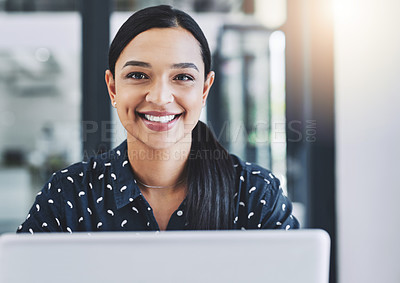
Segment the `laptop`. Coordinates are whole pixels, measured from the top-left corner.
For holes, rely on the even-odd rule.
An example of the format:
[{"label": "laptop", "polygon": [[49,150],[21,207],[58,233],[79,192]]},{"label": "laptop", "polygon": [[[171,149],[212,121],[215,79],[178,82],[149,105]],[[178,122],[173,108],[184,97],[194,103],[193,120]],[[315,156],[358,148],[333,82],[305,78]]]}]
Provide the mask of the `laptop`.
[{"label": "laptop", "polygon": [[30,282],[53,283],[104,282],[113,283],[136,282],[208,282],[231,282],[312,283],[328,283],[330,242],[328,234],[322,230],[305,229],[288,231],[263,230],[251,231],[192,231],[170,232],[114,232],[66,234],[62,233],[22,234],[5,234],[0,237],[0,283],[22,283]]}]

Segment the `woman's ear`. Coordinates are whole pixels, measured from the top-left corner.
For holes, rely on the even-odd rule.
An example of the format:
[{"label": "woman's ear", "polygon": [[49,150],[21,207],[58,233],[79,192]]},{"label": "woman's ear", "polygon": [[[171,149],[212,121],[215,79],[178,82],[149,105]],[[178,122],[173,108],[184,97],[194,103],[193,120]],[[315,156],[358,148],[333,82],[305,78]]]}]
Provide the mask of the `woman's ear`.
[{"label": "woman's ear", "polygon": [[111,72],[110,70],[106,70],[105,75],[105,80],[107,87],[109,95],[111,102],[114,108],[116,104],[116,99],[115,82],[114,77]]},{"label": "woman's ear", "polygon": [[214,82],[215,75],[214,71],[210,71],[208,74],[204,84],[203,91],[202,100],[203,98],[203,106],[205,106],[207,97],[208,97],[209,92]]}]

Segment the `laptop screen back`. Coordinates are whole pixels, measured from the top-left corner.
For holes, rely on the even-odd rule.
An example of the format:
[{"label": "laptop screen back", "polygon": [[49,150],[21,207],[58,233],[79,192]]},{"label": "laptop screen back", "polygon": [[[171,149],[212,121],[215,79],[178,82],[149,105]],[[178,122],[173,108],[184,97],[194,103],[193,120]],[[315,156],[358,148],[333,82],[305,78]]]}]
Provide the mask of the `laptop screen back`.
[{"label": "laptop screen back", "polygon": [[321,230],[309,230],[277,231],[266,230],[260,231],[166,232],[117,233],[67,234],[3,235],[0,239],[0,283],[40,282],[44,283],[89,282],[172,282],[176,283],[183,282],[269,282],[328,283],[330,239],[327,233]]}]

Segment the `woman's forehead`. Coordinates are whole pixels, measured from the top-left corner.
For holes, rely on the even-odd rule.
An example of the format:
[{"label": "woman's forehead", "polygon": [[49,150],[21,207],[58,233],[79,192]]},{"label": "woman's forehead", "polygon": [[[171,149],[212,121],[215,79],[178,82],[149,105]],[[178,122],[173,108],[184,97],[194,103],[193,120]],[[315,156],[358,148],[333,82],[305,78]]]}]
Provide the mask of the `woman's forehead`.
[{"label": "woman's forehead", "polygon": [[138,60],[151,63],[156,63],[160,61],[170,61],[170,63],[195,62],[199,65],[204,65],[202,60],[201,49],[200,45],[196,38],[188,31],[180,27],[176,27],[172,28],[153,28],[143,32],[136,36],[123,50],[117,62],[117,65],[124,64],[126,60]]}]

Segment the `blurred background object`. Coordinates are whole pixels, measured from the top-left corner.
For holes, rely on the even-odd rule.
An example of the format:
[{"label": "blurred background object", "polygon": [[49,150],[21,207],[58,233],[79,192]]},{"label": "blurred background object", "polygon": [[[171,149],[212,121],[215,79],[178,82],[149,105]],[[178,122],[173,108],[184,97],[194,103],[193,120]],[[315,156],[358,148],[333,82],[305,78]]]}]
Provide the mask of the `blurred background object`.
[{"label": "blurred background object", "polygon": [[1,99],[0,110],[0,227],[0,233],[13,231],[24,219],[37,192],[54,171],[81,159],[80,116],[81,97],[80,82],[80,62],[81,58],[80,35],[80,17],[78,13],[64,12],[57,14],[46,12],[24,12],[35,7],[51,7],[50,1],[3,1],[1,7],[9,11],[1,11],[0,22],[0,35],[4,40],[0,40],[0,95]]}]

